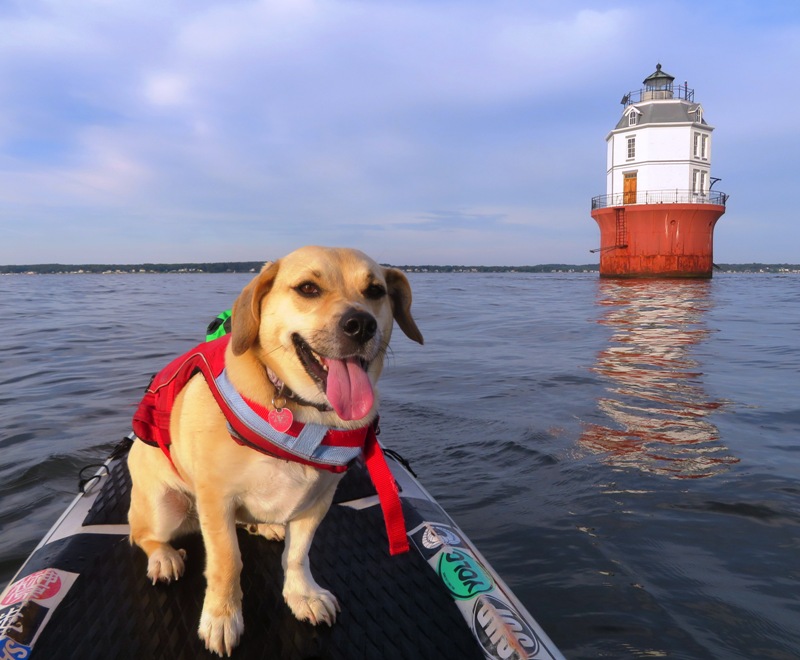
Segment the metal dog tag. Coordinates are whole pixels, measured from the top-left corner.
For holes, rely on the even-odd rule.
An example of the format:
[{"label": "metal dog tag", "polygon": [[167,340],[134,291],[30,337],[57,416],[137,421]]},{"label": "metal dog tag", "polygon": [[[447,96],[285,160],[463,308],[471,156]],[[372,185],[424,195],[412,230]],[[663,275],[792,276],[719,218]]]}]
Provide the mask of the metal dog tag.
[{"label": "metal dog tag", "polygon": [[276,430],[283,433],[287,432],[292,425],[293,421],[293,414],[291,410],[287,408],[282,408],[278,409],[269,410],[267,419],[270,425]]}]

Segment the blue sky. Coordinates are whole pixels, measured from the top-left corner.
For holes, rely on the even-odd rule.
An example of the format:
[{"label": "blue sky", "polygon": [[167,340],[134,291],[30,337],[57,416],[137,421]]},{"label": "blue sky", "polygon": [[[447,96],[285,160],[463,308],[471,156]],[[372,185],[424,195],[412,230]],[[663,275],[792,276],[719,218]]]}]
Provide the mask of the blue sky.
[{"label": "blue sky", "polygon": [[620,98],[654,71],[656,63],[694,90],[714,131],[712,175],[723,179],[714,187],[732,195],[715,235],[715,262],[800,262],[800,225],[797,178],[800,174],[800,2],[767,0],[669,1],[286,0],[261,2],[252,0],[0,0],[0,263],[115,263],[267,260],[307,243],[356,246],[383,262],[402,264],[480,264],[595,263],[600,234],[589,213],[591,196],[605,193],[605,136],[620,118]]}]

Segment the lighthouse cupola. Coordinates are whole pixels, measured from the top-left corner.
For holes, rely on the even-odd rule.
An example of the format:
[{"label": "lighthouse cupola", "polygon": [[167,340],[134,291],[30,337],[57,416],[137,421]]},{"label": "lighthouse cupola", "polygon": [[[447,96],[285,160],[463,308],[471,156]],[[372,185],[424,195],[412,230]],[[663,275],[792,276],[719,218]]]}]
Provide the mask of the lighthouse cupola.
[{"label": "lighthouse cupola", "polygon": [[604,276],[636,277],[657,276],[711,277],[713,228],[718,218],[724,213],[727,195],[711,189],[711,138],[714,128],[706,122],[702,106],[695,102],[695,92],[685,83],[675,86],[675,77],[662,70],[660,62],[655,71],[644,79],[642,88],[627,93],[622,97],[623,115],[607,136],[606,194],[592,198],[592,216],[601,228],[600,273]]},{"label": "lighthouse cupola", "polygon": [[659,62],[656,67],[656,71],[648,77],[644,79],[643,84],[645,85],[641,100],[668,99],[673,99],[673,87],[674,77],[663,71]]}]

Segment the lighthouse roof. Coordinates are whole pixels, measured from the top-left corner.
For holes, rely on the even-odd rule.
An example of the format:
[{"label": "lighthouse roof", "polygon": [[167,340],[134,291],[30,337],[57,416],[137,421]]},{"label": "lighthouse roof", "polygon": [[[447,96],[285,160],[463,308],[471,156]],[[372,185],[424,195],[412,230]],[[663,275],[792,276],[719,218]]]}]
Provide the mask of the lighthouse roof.
[{"label": "lighthouse roof", "polygon": [[704,118],[701,105],[697,103],[691,103],[681,100],[669,101],[641,102],[627,107],[614,129],[628,129],[632,126],[629,117],[630,113],[637,113],[636,122],[637,127],[648,124],[694,123],[707,124]]},{"label": "lighthouse roof", "polygon": [[646,78],[644,79],[643,84],[648,87],[653,88],[661,88],[665,87],[673,82],[675,78],[669,74],[662,70],[660,62],[656,66],[656,71]]}]

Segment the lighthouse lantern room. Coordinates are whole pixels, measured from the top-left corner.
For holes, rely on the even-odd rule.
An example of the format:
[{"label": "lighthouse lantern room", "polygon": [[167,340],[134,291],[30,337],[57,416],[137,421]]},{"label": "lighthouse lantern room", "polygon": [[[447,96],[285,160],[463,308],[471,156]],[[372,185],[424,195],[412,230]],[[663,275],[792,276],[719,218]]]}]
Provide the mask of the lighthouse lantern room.
[{"label": "lighthouse lantern room", "polygon": [[601,230],[600,275],[611,277],[711,277],[713,262],[713,228],[725,210],[727,195],[711,189],[715,182],[711,175],[711,140],[713,128],[706,122],[702,106],[694,101],[694,91],[686,83],[675,86],[674,77],[663,71],[659,63],[655,72],[643,80],[643,88],[625,94],[622,99],[623,111],[620,120],[607,136],[607,173],[606,194],[593,198],[591,214]]}]

